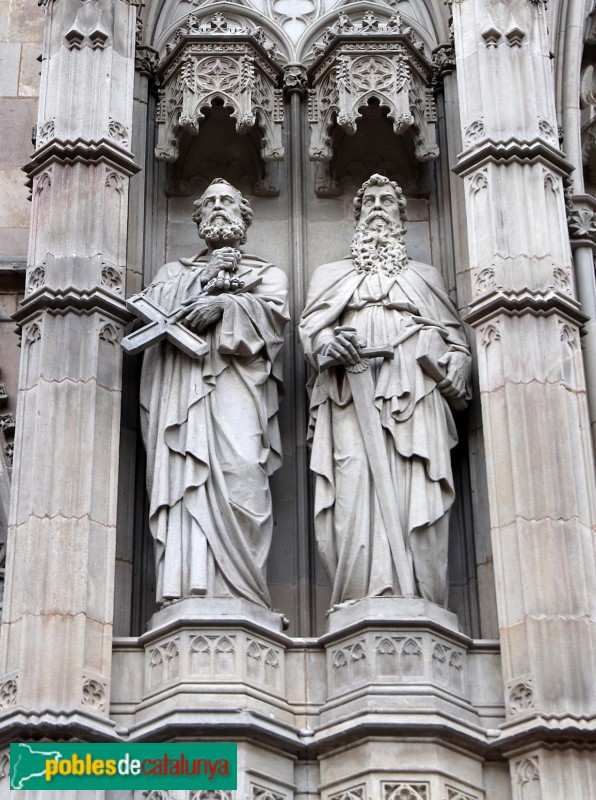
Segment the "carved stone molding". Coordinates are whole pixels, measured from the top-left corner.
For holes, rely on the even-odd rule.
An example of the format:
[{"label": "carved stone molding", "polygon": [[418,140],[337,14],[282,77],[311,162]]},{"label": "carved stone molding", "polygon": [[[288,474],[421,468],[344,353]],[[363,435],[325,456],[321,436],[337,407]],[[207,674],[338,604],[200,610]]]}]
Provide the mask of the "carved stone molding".
[{"label": "carved stone molding", "polygon": [[161,84],[157,117],[158,125],[158,141],[155,152],[158,159],[173,162],[179,156],[179,139],[182,132],[196,135],[207,108],[216,100],[229,108],[238,133],[244,133],[256,125],[262,133],[261,156],[265,162],[279,161],[284,157],[281,134],[283,119],[283,101],[281,84],[282,70],[272,61],[273,45],[266,49],[266,39],[261,28],[229,25],[221,13],[203,21],[195,14],[190,14],[166,47],[167,56],[158,71]]},{"label": "carved stone molding", "polygon": [[404,28],[400,16],[395,13],[387,22],[381,22],[371,12],[367,12],[360,22],[354,22],[343,12],[333,27],[328,28],[320,44],[315,45],[313,51],[318,57],[308,72],[313,89],[309,93],[309,120],[312,130],[309,156],[316,161],[329,161],[333,156],[331,133],[335,123],[348,134],[354,134],[360,115],[359,108],[374,99],[387,109],[395,134],[402,135],[408,131],[413,135],[416,158],[421,161],[434,160],[439,156],[435,132],[436,115],[433,94],[430,86],[432,74],[431,66],[424,54],[424,47],[417,39],[410,28]]},{"label": "carved stone molding", "polygon": [[529,784],[540,783],[540,766],[538,756],[532,756],[513,762],[513,772],[514,786],[520,788],[523,796],[524,789]]},{"label": "carved stone molding", "polygon": [[383,783],[383,800],[429,800],[429,790],[430,788],[428,783],[403,783]]},{"label": "carved stone molding", "polygon": [[83,676],[83,681],[81,699],[82,705],[101,712],[105,712],[107,700],[107,685],[105,681],[94,678]]},{"label": "carved stone molding", "polygon": [[596,249],[596,199],[591,195],[577,195],[567,199],[567,217],[570,240],[572,247],[589,246]]},{"label": "carved stone molding", "polygon": [[581,311],[579,302],[572,297],[548,288],[544,290],[508,290],[498,286],[494,290],[483,295],[471,302],[468,314],[464,317],[464,321],[477,328],[497,315],[516,316],[526,313],[541,315],[548,313],[557,313],[573,324],[582,325],[590,319]]},{"label": "carved stone molding", "polygon": [[366,800],[367,795],[366,792],[366,784],[359,784],[345,789],[335,794],[330,796],[328,800]]},{"label": "carved stone molding", "polygon": [[17,676],[14,675],[4,680],[0,686],[0,709],[6,709],[16,705],[17,697]]},{"label": "carved stone molding", "polygon": [[100,3],[83,3],[79,9],[73,23],[63,38],[68,49],[80,49],[85,46],[94,49],[104,49],[107,45],[111,34],[109,21],[104,17],[108,17]]},{"label": "carved stone molding", "polygon": [[530,140],[523,140],[513,137],[507,140],[496,140],[486,137],[461,155],[458,162],[451,170],[456,174],[462,176],[468,175],[473,170],[489,162],[501,164],[506,163],[526,164],[540,162],[562,175],[568,175],[573,171],[573,167],[556,148],[541,137]]},{"label": "carved stone molding", "polygon": [[507,710],[510,715],[517,715],[532,710],[535,706],[535,698],[533,681],[531,677],[527,676],[516,680],[508,682],[506,701],[506,706]]},{"label": "carved stone molding", "polygon": [[105,286],[110,290],[116,294],[122,295],[123,291],[123,279],[122,270],[118,269],[110,264],[103,264],[101,271],[101,284]]},{"label": "carved stone molding", "polygon": [[41,264],[33,268],[28,274],[26,288],[26,294],[30,294],[45,284],[46,274],[45,265]]},{"label": "carved stone molding", "polygon": [[120,342],[120,333],[117,327],[112,323],[101,320],[100,322],[99,339],[115,346]]}]

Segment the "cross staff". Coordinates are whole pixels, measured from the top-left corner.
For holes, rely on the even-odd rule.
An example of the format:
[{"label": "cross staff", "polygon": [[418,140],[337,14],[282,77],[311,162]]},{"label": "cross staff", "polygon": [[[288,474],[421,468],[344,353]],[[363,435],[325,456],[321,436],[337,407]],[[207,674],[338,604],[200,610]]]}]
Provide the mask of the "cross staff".
[{"label": "cross staff", "polygon": [[207,353],[209,348],[205,340],[176,320],[179,310],[168,313],[160,306],[142,293],[130,297],[126,303],[127,307],[140,318],[149,324],[123,338],[121,343],[124,350],[129,354],[134,355],[163,340],[167,340],[191,358],[198,359]]},{"label": "cross staff", "polygon": [[[179,320],[184,306],[198,298],[193,297],[182,303],[182,306],[168,313],[159,305],[142,293],[133,296],[126,301],[127,308],[149,324],[123,338],[121,343],[124,350],[132,356],[163,340],[167,340],[191,358],[198,359],[207,353],[209,348],[204,339],[182,324]],[[226,294],[236,294],[248,292],[262,283],[262,277],[249,274],[243,276],[244,278],[239,287]]]}]

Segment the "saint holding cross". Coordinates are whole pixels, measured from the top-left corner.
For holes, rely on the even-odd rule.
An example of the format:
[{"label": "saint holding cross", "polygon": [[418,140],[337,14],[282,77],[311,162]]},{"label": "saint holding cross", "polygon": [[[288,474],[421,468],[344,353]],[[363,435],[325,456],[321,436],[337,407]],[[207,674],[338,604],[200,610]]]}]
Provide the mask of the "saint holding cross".
[{"label": "saint holding cross", "polygon": [[[269,607],[265,568],[273,527],[269,477],[282,462],[277,417],[283,331],[288,319],[286,278],[283,272],[265,261],[239,252],[253,215],[247,200],[225,180],[215,179],[196,203],[193,219],[208,248],[194,258],[167,263],[137,301],[137,312],[150,325],[129,337],[138,349],[146,347],[141,382],[141,418],[148,463],[147,483],[150,500],[150,528],[155,541],[158,601],[165,602],[192,595],[241,597]],[[185,330],[197,339],[197,352],[187,352],[194,347]]]}]

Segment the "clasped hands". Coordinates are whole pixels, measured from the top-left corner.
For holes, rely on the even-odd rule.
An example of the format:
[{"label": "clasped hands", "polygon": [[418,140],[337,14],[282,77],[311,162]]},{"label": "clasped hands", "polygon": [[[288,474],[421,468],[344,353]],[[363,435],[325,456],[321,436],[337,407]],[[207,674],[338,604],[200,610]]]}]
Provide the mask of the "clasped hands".
[{"label": "clasped hands", "polygon": [[204,292],[184,300],[175,319],[188,327],[200,333],[220,320],[223,315],[225,304],[225,295],[238,289],[245,284],[231,274],[237,271],[240,258],[239,251],[231,247],[223,247],[213,251],[209,261],[201,277],[201,282]]},{"label": "clasped hands", "polygon": [[[439,390],[446,398],[468,398],[467,386],[469,379],[471,364],[469,356],[465,353],[457,351],[449,351],[438,361],[439,365],[446,368],[445,378],[436,385]],[[332,357],[345,366],[353,365],[361,361],[361,349],[367,346],[367,340],[357,332],[355,328],[347,326],[339,326],[334,328],[334,338],[328,343],[323,351],[324,356]]]}]

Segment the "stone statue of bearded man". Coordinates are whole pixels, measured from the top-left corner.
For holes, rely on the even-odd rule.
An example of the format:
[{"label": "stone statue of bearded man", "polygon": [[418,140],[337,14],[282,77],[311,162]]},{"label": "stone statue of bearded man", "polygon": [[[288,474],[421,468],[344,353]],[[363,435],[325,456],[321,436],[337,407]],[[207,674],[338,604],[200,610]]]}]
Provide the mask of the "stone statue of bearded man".
[{"label": "stone statue of bearded man", "polygon": [[[336,605],[370,596],[416,594],[443,606],[447,599],[447,560],[449,512],[454,499],[450,452],[457,440],[450,404],[461,407],[469,397],[468,386],[471,360],[466,337],[437,268],[408,259],[404,241],[406,201],[397,183],[375,174],[360,189],[353,204],[356,223],[351,258],[319,267],[313,275],[300,329],[305,356],[315,371],[311,384],[310,437],[312,445],[311,468],[315,474],[315,530],[322,559],[333,582],[332,604]],[[371,376],[368,408],[356,407],[354,375],[368,368]],[[366,358],[363,353],[367,347],[385,345],[391,358]],[[373,430],[376,425],[381,447],[374,456],[363,430]],[[408,590],[400,585],[399,573],[407,579]],[[328,369],[321,369],[324,362],[336,364]]]},{"label": "stone statue of bearded man", "polygon": [[144,294],[167,313],[178,311],[178,320],[204,339],[206,354],[194,359],[166,340],[150,348],[145,354],[141,384],[141,406],[143,434],[148,457],[147,483],[150,500],[150,527],[155,543],[158,601],[165,602],[192,595],[241,597],[264,606],[271,605],[264,572],[273,528],[269,476],[280,464],[281,452],[277,418],[283,332],[288,319],[286,278],[283,272],[261,259],[239,251],[253,216],[249,204],[230,183],[216,178],[196,203],[193,219],[208,247],[193,258],[176,260],[163,266]]}]

